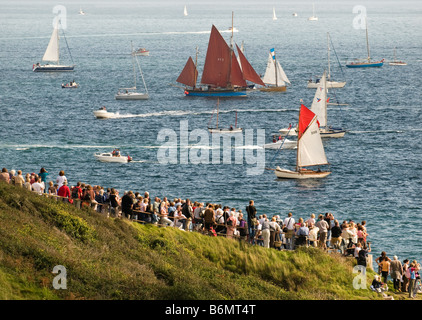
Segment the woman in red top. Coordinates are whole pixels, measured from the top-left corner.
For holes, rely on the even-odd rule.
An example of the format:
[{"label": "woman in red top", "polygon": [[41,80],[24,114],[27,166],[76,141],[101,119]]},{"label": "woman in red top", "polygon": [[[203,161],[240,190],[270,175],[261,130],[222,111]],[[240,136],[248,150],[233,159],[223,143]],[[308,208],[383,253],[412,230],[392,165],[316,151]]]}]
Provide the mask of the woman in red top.
[{"label": "woman in red top", "polygon": [[71,195],[69,187],[67,185],[67,181],[64,181],[62,186],[58,189],[57,194],[59,196],[68,199],[63,199],[63,201],[67,202],[71,202],[72,204],[73,200],[71,199]]}]

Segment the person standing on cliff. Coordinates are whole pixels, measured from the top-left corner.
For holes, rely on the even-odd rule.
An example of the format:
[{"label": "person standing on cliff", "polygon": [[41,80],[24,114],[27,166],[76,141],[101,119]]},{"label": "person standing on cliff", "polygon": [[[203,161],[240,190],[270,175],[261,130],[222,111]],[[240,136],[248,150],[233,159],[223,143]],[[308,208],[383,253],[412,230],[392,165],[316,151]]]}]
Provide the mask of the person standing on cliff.
[{"label": "person standing on cliff", "polygon": [[250,200],[249,203],[250,204],[246,207],[247,217],[247,223],[249,231],[249,236],[252,241],[252,243],[254,242],[253,240],[255,235],[254,228],[254,223],[256,220],[257,219],[256,216],[257,211],[255,206],[254,205],[254,200]]}]

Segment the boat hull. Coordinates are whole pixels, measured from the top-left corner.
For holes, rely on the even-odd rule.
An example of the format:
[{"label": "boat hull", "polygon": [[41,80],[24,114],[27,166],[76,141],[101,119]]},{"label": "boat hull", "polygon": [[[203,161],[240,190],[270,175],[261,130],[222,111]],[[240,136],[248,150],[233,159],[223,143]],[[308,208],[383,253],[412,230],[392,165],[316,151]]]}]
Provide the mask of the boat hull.
[{"label": "boat hull", "polygon": [[96,118],[101,119],[108,119],[113,118],[117,115],[115,113],[104,111],[106,110],[97,110],[93,112]]},{"label": "boat hull", "polygon": [[71,85],[73,86],[65,85],[62,84],[62,88],[65,88],[74,89],[79,87],[79,85],[73,85],[75,86]]},{"label": "boat hull", "polygon": [[341,129],[327,129],[329,130],[320,129],[320,132],[321,138],[340,138],[345,136],[346,131]]},{"label": "boat hull", "polygon": [[408,64],[404,62],[389,62],[389,65],[392,66],[405,66]]},{"label": "boat hull", "polygon": [[315,179],[324,178],[328,176],[328,175],[332,173],[328,171],[317,171],[305,169],[298,172],[285,169],[280,169],[282,168],[277,167],[275,171],[274,171],[277,178],[282,179]]},{"label": "boat hull", "polygon": [[351,68],[360,68],[377,67],[382,67],[384,63],[382,62],[376,62],[372,63],[356,63],[346,64],[346,67]]},{"label": "boat hull", "polygon": [[127,156],[114,156],[99,154],[94,154],[95,158],[99,161],[103,162],[116,163],[127,163],[131,161]]},{"label": "boat hull", "polygon": [[[330,88],[343,88],[346,84],[346,82],[345,82],[327,81],[327,87]],[[319,84],[318,82],[308,82],[307,88],[315,89],[318,88]]]},{"label": "boat hull", "polygon": [[246,97],[247,93],[246,92],[246,88],[241,88],[237,89],[229,89],[201,90],[185,90],[185,96],[198,97]]},{"label": "boat hull", "polygon": [[33,71],[36,72],[69,72],[74,71],[74,66],[55,65],[45,65],[41,66],[33,66]]},{"label": "boat hull", "polygon": [[269,86],[267,87],[263,87],[259,89],[260,91],[267,92],[285,92],[287,90],[287,86],[277,86],[279,87],[273,86]]},{"label": "boat hull", "polygon": [[124,93],[123,94],[119,94],[115,95],[115,99],[118,100],[145,100],[149,99],[149,95],[148,94],[140,93],[127,93],[129,94]]},{"label": "boat hull", "polygon": [[[264,145],[264,148],[267,149],[279,149],[282,144],[282,149],[296,149],[297,147],[297,143],[298,142],[286,139],[285,139],[283,140],[279,140],[274,143],[269,143]],[[284,144],[283,142],[284,140]]]},{"label": "boat hull", "polygon": [[243,129],[241,128],[233,128],[232,130],[228,129],[209,128],[208,128],[208,131],[213,134],[233,134],[242,133],[243,131]]}]

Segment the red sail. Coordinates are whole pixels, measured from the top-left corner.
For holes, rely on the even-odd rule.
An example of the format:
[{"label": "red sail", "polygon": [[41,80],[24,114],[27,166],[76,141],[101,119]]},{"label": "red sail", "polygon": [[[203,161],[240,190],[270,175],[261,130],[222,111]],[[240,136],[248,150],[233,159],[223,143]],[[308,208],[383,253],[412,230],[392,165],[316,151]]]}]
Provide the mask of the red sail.
[{"label": "red sail", "polygon": [[298,139],[300,139],[308,127],[312,120],[315,116],[315,114],[304,105],[302,103],[299,116],[299,126]]},{"label": "red sail", "polygon": [[196,81],[198,74],[198,72],[193,61],[191,57],[190,56],[184,68],[179,76],[176,81],[191,87],[195,87],[196,85]]},{"label": "red sail", "polygon": [[264,86],[266,85],[264,83],[259,76],[250,64],[242,52],[236,44],[237,50],[239,55],[240,61],[242,68],[243,76],[245,80],[248,80],[255,83]]},{"label": "red sail", "polygon": [[234,52],[233,51],[232,56],[231,70],[230,77],[230,81],[231,85],[236,86],[245,87],[248,85],[247,84],[243,76],[242,71],[240,67]]},{"label": "red sail", "polygon": [[201,83],[206,84],[217,87],[227,87],[229,81],[230,73],[230,65],[231,51],[224,39],[219,32],[213,24],[211,31],[203,72],[201,80]]}]

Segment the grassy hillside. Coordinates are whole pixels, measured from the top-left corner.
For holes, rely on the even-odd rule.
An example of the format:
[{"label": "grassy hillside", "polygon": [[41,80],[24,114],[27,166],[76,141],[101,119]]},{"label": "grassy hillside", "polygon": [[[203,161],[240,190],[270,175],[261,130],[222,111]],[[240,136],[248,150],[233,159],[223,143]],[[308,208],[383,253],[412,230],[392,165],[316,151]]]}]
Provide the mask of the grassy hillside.
[{"label": "grassy hillside", "polygon": [[[0,183],[0,299],[187,299],[192,300],[241,299],[376,299],[380,297],[369,290],[354,290],[353,285],[352,261],[330,256],[316,249],[304,249],[294,252],[280,252],[220,237],[214,238],[195,233],[184,232],[173,228],[161,228],[151,225],[142,225],[124,220],[107,218],[90,210],[79,210],[70,205],[45,198],[19,188]],[[67,271],[67,290],[55,290],[52,285],[55,276],[52,272],[55,265],[63,265]]]}]

